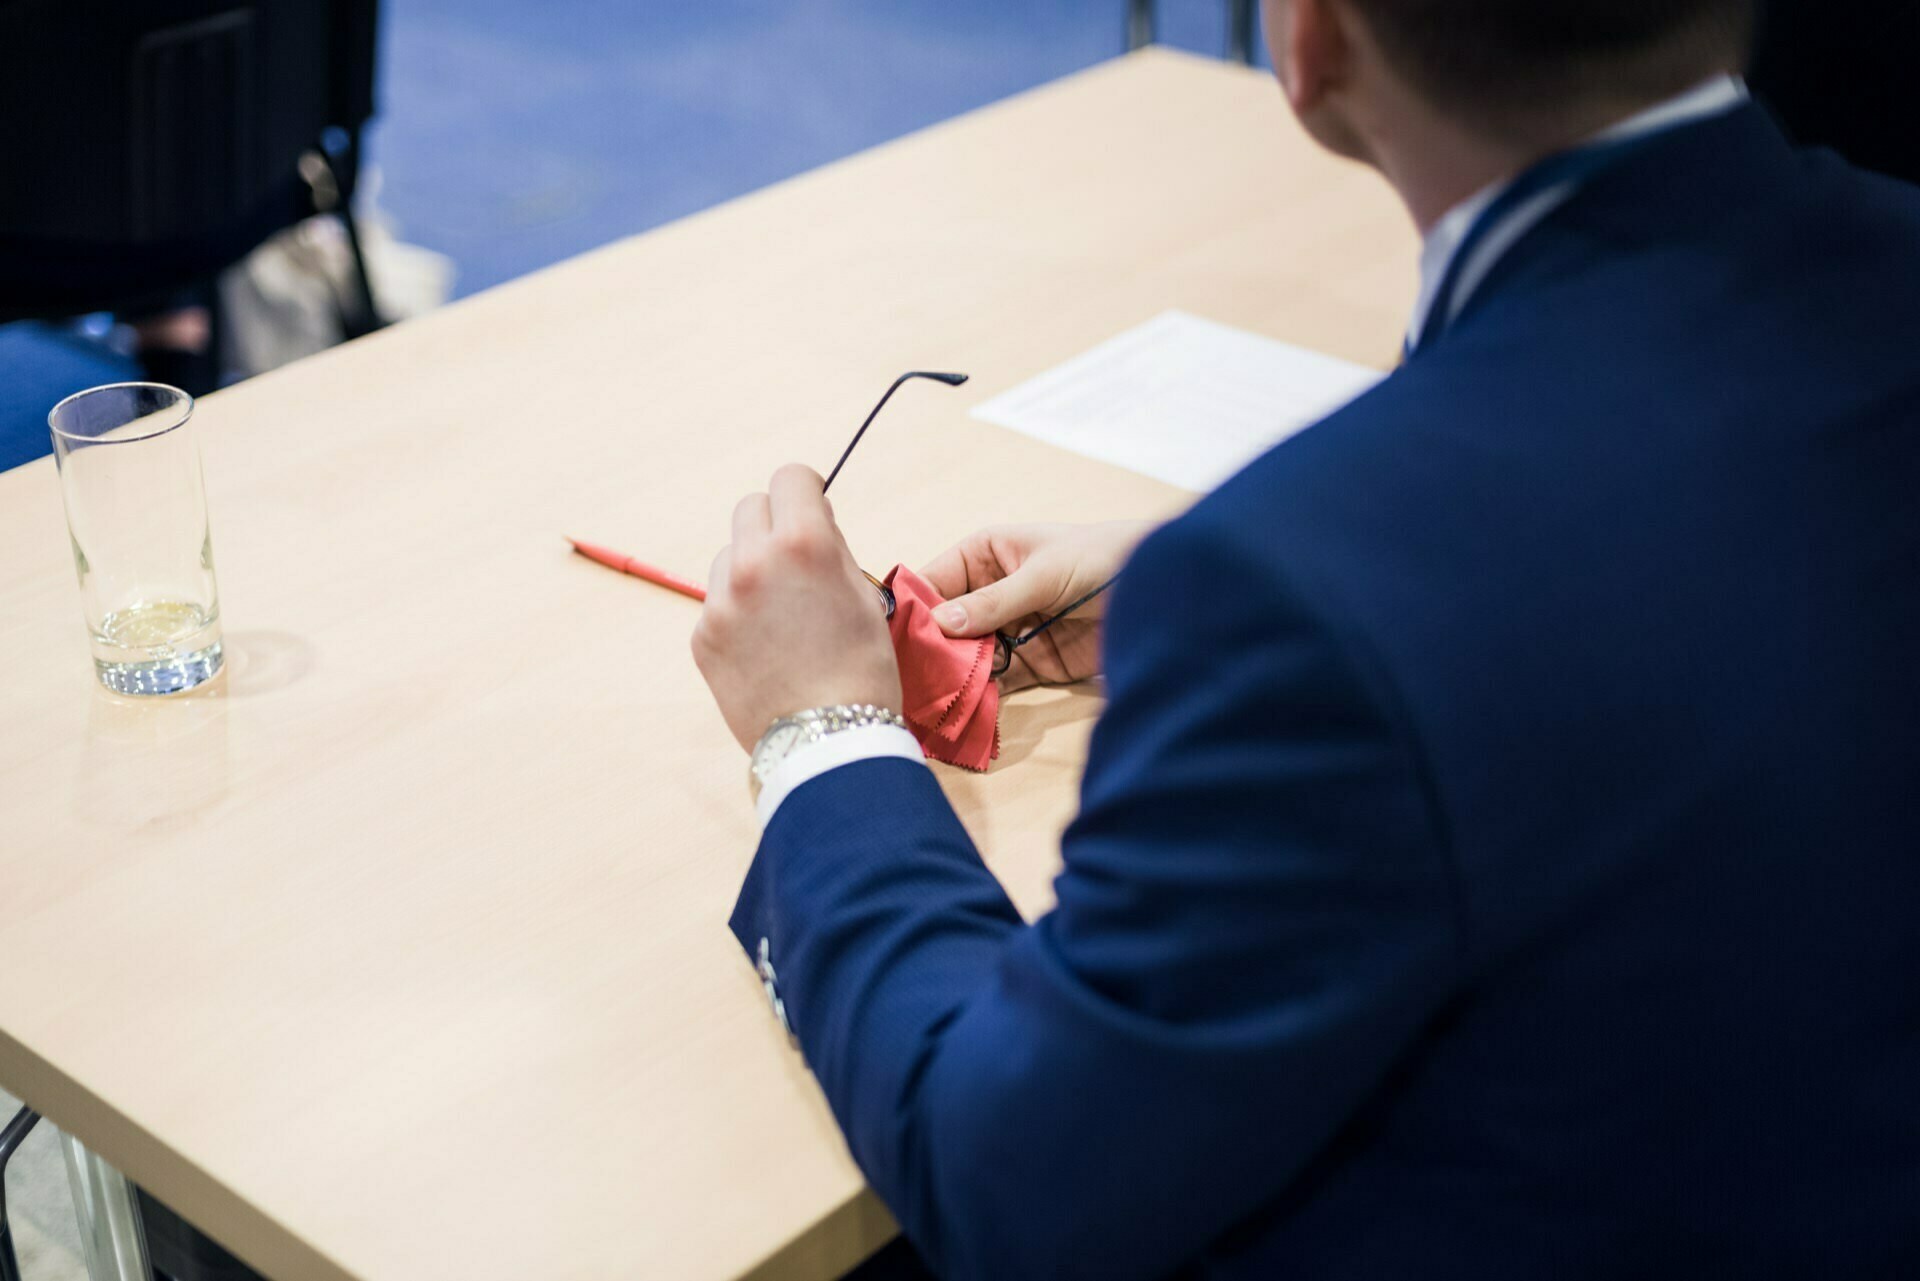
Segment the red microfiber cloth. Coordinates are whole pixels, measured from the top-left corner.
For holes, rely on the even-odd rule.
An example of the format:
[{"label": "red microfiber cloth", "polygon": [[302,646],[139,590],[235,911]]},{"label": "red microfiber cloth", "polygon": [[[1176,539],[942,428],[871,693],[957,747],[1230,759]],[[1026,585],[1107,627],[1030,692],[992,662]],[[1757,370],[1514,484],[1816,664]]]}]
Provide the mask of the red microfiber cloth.
[{"label": "red microfiber cloth", "polygon": [[924,580],[902,565],[890,573],[885,582],[895,595],[896,609],[889,623],[904,690],[904,715],[927,757],[980,773],[999,755],[999,690],[992,673],[996,644],[993,636],[966,640],[945,635],[931,613],[944,599]]}]

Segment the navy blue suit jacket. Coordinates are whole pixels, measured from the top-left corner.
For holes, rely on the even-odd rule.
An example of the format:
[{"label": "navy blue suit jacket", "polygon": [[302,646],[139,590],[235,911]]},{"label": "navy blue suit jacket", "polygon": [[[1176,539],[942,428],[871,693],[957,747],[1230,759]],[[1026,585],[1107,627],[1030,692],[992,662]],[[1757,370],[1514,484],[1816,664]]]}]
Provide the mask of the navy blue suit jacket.
[{"label": "navy blue suit jacket", "polygon": [[732,923],[751,948],[767,937],[788,1014],[861,1168],[938,1273],[948,1278],[1551,1278],[1920,1276],[1920,193],[1790,146],[1755,107],[1671,133],[1590,184],[1506,255],[1450,333],[1357,403],[1269,454],[1145,543],[1115,589],[1107,626],[1108,709],[1097,727],[1053,913],[1023,925],[926,770],[899,760],[849,765],[802,786],[767,830]]}]

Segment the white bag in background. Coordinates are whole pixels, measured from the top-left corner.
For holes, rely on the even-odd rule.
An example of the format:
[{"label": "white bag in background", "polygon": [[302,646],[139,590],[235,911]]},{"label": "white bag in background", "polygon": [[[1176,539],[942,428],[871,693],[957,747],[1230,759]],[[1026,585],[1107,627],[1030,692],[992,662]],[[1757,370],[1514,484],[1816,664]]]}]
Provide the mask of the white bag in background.
[{"label": "white bag in background", "polygon": [[[337,345],[344,340],[340,319],[343,303],[349,311],[358,304],[349,241],[340,219],[321,214],[278,233],[220,277],[223,310],[222,362],[230,377],[250,377]],[[357,199],[358,227],[378,310],[385,321],[396,322],[417,316],[444,304],[451,295],[457,270],[450,257],[397,240],[392,220],[378,207],[379,174],[371,167],[364,173]]]}]

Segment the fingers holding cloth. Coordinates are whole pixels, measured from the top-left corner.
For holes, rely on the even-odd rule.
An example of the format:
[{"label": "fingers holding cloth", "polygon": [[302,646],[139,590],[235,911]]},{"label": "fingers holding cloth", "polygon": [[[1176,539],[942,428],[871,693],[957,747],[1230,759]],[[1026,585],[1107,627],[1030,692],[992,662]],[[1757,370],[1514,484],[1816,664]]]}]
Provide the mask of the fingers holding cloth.
[{"label": "fingers holding cloth", "polygon": [[[978,532],[939,558],[922,575],[900,566],[886,579],[897,606],[887,620],[834,520],[821,477],[806,466],[789,466],[774,475],[767,491],[743,498],[732,515],[732,544],[716,558],[710,576],[709,599],[693,639],[694,656],[736,738],[749,750],[775,718],[835,703],[870,703],[900,710],[930,757],[982,771],[998,753],[998,702],[1003,691],[1082,680],[1098,672],[1100,593],[1149,528],[1145,525],[998,527]],[[996,635],[1030,635],[1001,680],[994,679]]]},{"label": "fingers holding cloth", "polygon": [[1094,677],[1099,673],[1103,592],[1152,526],[1140,521],[1081,526],[1035,524],[993,527],[977,532],[929,564],[923,572],[925,580],[947,600],[934,611],[935,620],[950,637],[1033,636],[1012,651],[1010,665],[999,682],[1006,693],[1038,684],[1068,684]]},{"label": "fingers holding cloth", "polygon": [[902,713],[928,757],[974,771],[985,771],[999,752],[998,716],[1001,691],[992,673],[997,640],[992,633],[972,638],[948,636],[934,617],[944,598],[924,578],[901,565],[885,579],[895,598],[895,611],[889,623],[900,671],[904,702]]},{"label": "fingers holding cloth", "polygon": [[944,598],[911,571],[898,568],[888,581],[897,603],[890,621],[835,524],[820,475],[797,465],[776,473],[765,493],[749,494],[733,510],[730,545],[716,557],[710,573],[708,598],[692,642],[694,657],[736,739],[749,751],[774,721],[815,707],[868,703],[901,711],[928,756],[969,769],[984,771],[998,751],[999,690],[992,677],[993,639],[950,638],[931,617]]}]

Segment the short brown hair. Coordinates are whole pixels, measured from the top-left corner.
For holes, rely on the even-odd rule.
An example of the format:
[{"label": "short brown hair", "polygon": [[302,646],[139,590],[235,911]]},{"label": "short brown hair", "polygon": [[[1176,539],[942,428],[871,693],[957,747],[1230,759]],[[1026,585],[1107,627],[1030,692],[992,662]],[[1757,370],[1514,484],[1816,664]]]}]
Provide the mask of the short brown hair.
[{"label": "short brown hair", "polygon": [[1675,94],[1720,68],[1743,68],[1752,42],[1756,0],[1350,0],[1395,66],[1438,104],[1471,119],[1490,121],[1603,95],[1655,99]]}]

